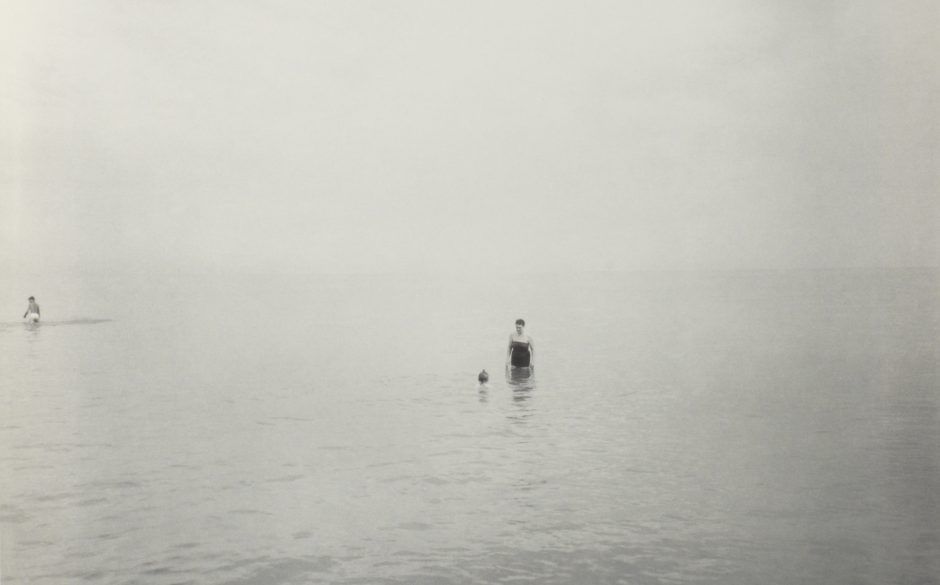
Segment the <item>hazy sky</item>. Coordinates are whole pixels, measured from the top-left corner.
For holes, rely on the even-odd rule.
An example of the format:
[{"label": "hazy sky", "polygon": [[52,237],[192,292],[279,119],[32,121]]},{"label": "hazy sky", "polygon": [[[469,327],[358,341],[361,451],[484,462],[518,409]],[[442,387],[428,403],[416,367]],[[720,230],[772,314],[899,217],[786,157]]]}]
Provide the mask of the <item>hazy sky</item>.
[{"label": "hazy sky", "polygon": [[940,9],[934,0],[889,1],[461,1],[50,1],[0,0],[0,269],[7,271],[217,267],[276,271],[527,270],[939,265],[940,258],[940,130],[938,66]]}]

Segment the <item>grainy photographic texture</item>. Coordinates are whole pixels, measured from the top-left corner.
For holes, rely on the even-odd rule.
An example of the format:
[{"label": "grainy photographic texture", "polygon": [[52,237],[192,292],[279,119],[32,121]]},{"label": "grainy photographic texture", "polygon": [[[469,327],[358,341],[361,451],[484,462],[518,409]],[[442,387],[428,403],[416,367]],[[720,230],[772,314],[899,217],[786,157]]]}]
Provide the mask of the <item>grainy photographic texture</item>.
[{"label": "grainy photographic texture", "polygon": [[[933,2],[574,2],[0,1],[0,581],[5,585],[624,583],[886,585],[940,583],[940,208],[937,5]],[[535,368],[505,370],[507,339],[517,318],[525,318]]]}]

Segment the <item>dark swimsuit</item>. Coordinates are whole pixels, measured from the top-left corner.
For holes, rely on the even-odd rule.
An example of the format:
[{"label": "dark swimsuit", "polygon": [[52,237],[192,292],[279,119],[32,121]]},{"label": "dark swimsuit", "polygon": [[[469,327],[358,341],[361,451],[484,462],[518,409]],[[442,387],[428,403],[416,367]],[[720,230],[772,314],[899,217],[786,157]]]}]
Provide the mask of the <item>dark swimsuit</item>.
[{"label": "dark swimsuit", "polygon": [[528,342],[524,342],[513,340],[511,344],[511,365],[514,367],[529,367],[531,356]]}]

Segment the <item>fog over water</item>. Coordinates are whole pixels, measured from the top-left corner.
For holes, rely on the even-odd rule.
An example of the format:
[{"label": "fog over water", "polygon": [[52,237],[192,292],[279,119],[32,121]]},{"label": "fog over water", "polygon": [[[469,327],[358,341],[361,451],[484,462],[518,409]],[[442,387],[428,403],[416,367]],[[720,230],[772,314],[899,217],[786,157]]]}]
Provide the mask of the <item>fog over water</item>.
[{"label": "fog over water", "polygon": [[[940,302],[940,170],[937,8],[930,0],[837,2],[414,2],[0,0],[0,582],[18,584],[511,583],[938,584],[940,476]],[[503,375],[506,339],[517,317],[525,317],[536,346],[534,375]],[[43,310],[39,326],[19,320],[32,294]],[[475,383],[482,367],[492,374],[488,387]]]},{"label": "fog over water", "polygon": [[[830,584],[938,583],[940,492],[940,308],[936,301],[940,272],[919,270],[688,273],[535,277],[498,287],[477,279],[359,275],[308,278],[180,277],[152,281],[109,277],[80,279],[87,301],[81,313],[63,313],[51,302],[40,326],[0,322],[0,547],[3,584],[338,583],[597,583]],[[502,374],[506,336],[521,313],[536,344],[535,373]],[[269,310],[273,288],[290,315]],[[475,375],[484,366],[493,374],[488,386],[478,386]],[[119,307],[99,299],[123,298]]]},{"label": "fog over water", "polygon": [[0,99],[0,267],[14,272],[228,268],[289,272],[489,271],[662,268],[736,268],[937,265],[940,246],[937,152],[935,4],[926,0],[897,3],[599,2],[117,2],[4,2]]}]

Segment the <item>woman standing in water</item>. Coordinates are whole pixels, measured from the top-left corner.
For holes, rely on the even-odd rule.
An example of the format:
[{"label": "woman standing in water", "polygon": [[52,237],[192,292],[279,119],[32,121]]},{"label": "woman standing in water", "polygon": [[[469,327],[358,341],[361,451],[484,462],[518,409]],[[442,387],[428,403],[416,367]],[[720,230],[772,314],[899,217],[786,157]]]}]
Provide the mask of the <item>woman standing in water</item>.
[{"label": "woman standing in water", "polygon": [[506,368],[509,369],[510,365],[514,368],[534,368],[533,358],[534,354],[534,346],[531,337],[524,333],[525,323],[524,319],[517,319],[515,323],[515,332],[509,336],[509,342],[507,350],[506,364]]}]

